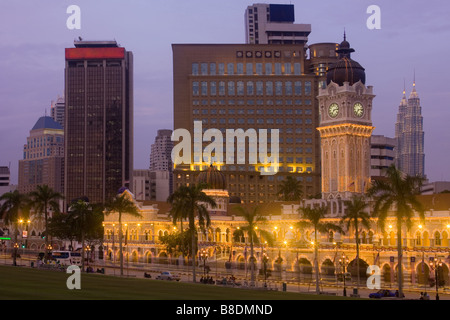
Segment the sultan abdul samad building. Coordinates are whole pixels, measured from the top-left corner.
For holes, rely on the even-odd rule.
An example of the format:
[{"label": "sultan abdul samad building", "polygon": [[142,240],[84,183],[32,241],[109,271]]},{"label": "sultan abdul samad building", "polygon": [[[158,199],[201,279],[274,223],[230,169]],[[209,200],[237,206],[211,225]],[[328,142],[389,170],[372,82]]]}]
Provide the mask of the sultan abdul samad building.
[{"label": "sultan abdul samad building", "polygon": [[[322,153],[322,199],[293,202],[274,202],[259,204],[260,213],[267,218],[266,223],[259,225],[259,229],[271,232],[276,242],[270,246],[263,240],[255,245],[256,269],[263,270],[263,255],[268,257],[267,267],[272,270],[271,279],[295,282],[313,280],[314,252],[310,241],[315,238],[313,228],[298,229],[295,224],[300,221],[299,207],[319,203],[329,204],[330,210],[326,222],[339,223],[344,210],[342,201],[355,193],[363,193],[369,183],[370,139],[373,128],[371,120],[372,101],[374,96],[372,87],[366,85],[364,68],[350,57],[353,50],[345,39],[337,50],[339,60],[328,69],[326,86],[318,90],[320,119],[318,128]],[[233,239],[233,232],[247,223],[237,213],[235,207],[240,205],[251,211],[255,204],[242,204],[238,196],[228,194],[226,176],[212,165],[197,176],[197,182],[207,182],[210,188],[204,192],[215,198],[218,204],[217,208],[210,209],[211,225],[205,234],[198,232],[199,250],[205,249],[209,256],[204,264],[209,266],[214,277],[234,274],[247,275],[249,258],[249,244],[247,238]],[[414,218],[411,229],[402,231],[404,282],[417,286],[426,284],[435,274],[431,261],[436,258],[442,262],[440,277],[449,286],[449,265],[450,197],[445,194],[418,196],[426,211],[426,222],[422,225],[418,217]],[[126,215],[122,217],[124,232],[127,236],[125,250],[125,260],[132,266],[149,267],[164,263],[183,271],[188,262],[180,254],[167,252],[160,237],[177,231],[168,214],[170,207],[166,202],[136,202],[143,218],[131,218]],[[374,218],[369,229],[362,229],[360,236],[363,276],[368,265],[378,265],[382,273],[382,287],[396,282],[397,252],[397,243],[394,218],[391,214],[386,223],[386,230],[381,230]],[[322,279],[336,281],[335,275],[343,271],[339,259],[344,254],[351,264],[348,269],[356,280],[356,268],[351,266],[356,256],[354,230],[346,230],[345,235],[331,232],[319,235],[319,255],[318,260]],[[104,226],[104,249],[107,264],[118,261],[118,216],[113,214],[105,217]],[[199,259],[198,273],[202,274],[203,261]]]}]

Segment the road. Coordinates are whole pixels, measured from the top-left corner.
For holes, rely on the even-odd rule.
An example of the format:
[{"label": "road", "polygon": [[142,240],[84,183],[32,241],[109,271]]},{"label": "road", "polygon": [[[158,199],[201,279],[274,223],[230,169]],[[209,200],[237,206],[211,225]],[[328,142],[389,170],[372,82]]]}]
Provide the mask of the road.
[{"label": "road", "polygon": [[[144,278],[144,272],[150,273],[153,280],[161,271],[171,271],[180,274],[182,282],[192,282],[192,268],[186,266],[182,267],[167,265],[154,265],[143,267],[131,265],[125,262],[124,265],[124,276],[131,277]],[[296,292],[306,294],[316,294],[315,282],[311,279],[309,283],[301,283],[291,280],[276,280],[270,279],[266,281],[268,289],[282,291],[284,288],[283,284],[285,283],[285,290],[289,292]],[[320,285],[320,291],[324,294],[339,296],[344,296],[344,288],[342,283],[328,282],[323,281]],[[120,271],[119,264],[112,265],[108,265],[103,262],[100,264],[91,264],[94,270],[105,268],[105,275],[120,276]],[[233,274],[236,278],[236,282],[241,283],[241,286],[236,286],[237,290],[245,287],[245,283],[250,283],[250,272],[247,272],[247,278],[244,270],[232,270]],[[419,299],[421,291],[425,291],[425,288],[413,288],[407,287],[404,289],[405,299]],[[217,268],[212,268],[209,275],[216,279],[228,278],[231,274],[229,270]],[[368,289],[363,282],[358,291],[360,298],[368,298],[370,293],[377,291],[376,289]],[[16,263],[21,266],[30,267],[33,261],[36,267],[35,259],[19,258]],[[439,288],[439,300],[450,300],[450,292],[446,289]],[[4,255],[0,255],[0,264],[8,265],[12,265],[12,259]],[[353,293],[353,289],[356,288],[356,283],[347,284],[346,285],[346,294],[349,298]],[[428,287],[426,290],[432,300],[436,300],[436,293],[435,288]],[[203,268],[201,266],[197,268],[197,281],[198,283],[203,275]],[[255,287],[260,288],[264,286],[265,280],[257,279]],[[394,285],[391,287],[383,287],[383,289],[397,290]]]}]

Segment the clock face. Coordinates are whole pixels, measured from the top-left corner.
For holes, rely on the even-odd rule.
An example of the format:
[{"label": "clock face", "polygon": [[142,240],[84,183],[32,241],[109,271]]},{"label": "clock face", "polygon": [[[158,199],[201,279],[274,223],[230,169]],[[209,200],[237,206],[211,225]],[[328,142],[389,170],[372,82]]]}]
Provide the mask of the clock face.
[{"label": "clock face", "polygon": [[362,104],[358,102],[359,103],[355,103],[353,108],[354,110],[354,114],[358,117],[362,117],[364,113],[364,108]]},{"label": "clock face", "polygon": [[338,104],[334,103],[333,103],[329,106],[328,111],[328,113],[330,117],[335,118],[339,113],[339,108]]}]

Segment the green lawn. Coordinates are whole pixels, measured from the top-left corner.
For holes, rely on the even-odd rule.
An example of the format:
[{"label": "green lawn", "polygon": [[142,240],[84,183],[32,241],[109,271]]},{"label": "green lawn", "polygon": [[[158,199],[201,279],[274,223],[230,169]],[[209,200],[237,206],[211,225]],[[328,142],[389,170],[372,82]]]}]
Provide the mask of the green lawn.
[{"label": "green lawn", "polygon": [[343,297],[325,296],[317,296],[313,294],[304,294],[285,292],[250,290],[236,288],[227,288],[211,285],[164,281],[138,278],[123,278],[98,274],[81,274],[81,290],[69,290],[66,285],[66,281],[71,274],[60,272],[34,269],[22,267],[0,266],[0,300],[14,299],[37,300],[81,300],[85,299],[116,300],[238,300],[306,300],[343,299]]}]

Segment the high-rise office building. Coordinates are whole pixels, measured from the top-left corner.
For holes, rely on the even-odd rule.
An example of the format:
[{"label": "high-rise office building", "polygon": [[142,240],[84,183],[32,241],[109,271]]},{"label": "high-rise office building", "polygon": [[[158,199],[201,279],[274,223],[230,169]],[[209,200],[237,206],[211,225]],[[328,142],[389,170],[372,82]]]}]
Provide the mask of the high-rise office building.
[{"label": "high-rise office building", "polygon": [[64,129],[65,115],[65,102],[64,97],[62,97],[58,96],[57,100],[51,102],[51,116],[54,120],[60,124],[63,129]]},{"label": "high-rise office building", "polygon": [[245,13],[246,43],[251,44],[307,44],[308,36],[311,32],[311,24],[295,24],[294,4],[254,4],[247,7]]},{"label": "high-rise office building", "polygon": [[157,135],[155,138],[155,142],[151,145],[150,162],[150,171],[168,171],[172,172],[172,165],[171,154],[173,146],[173,141],[171,140],[172,130],[166,129],[158,130]]},{"label": "high-rise office building", "polygon": [[371,180],[381,179],[379,178],[385,177],[387,168],[395,163],[395,159],[396,139],[387,137],[382,135],[372,135],[371,142]]},{"label": "high-rise office building", "polygon": [[421,110],[420,99],[416,90],[415,80],[413,84],[413,89],[408,99],[406,99],[405,89],[403,95],[397,116],[397,121],[395,125],[395,138],[397,143],[396,160],[396,164],[398,169],[406,174],[413,176],[425,176],[424,132],[423,129],[423,118],[421,114]]},{"label": "high-rise office building", "polygon": [[[299,44],[173,44],[174,79],[174,129],[187,129],[195,140],[194,134],[203,133],[208,129],[219,129],[225,138],[226,129],[258,130],[263,129],[279,129],[279,172],[275,175],[263,175],[264,163],[251,164],[248,153],[244,159],[239,159],[235,151],[233,164],[213,163],[217,169],[224,173],[230,197],[239,197],[245,203],[260,203],[279,199],[277,192],[282,181],[288,176],[292,176],[301,181],[305,196],[318,194],[321,190],[320,183],[320,141],[317,129],[319,116],[317,101],[318,89],[326,80],[325,73],[320,74],[312,71],[310,60],[305,57],[305,45]],[[201,170],[207,170],[211,164],[211,159],[192,158],[191,165],[176,165],[174,171],[174,189],[183,184],[192,184],[196,182],[198,174]],[[323,64],[329,59],[337,61],[337,55],[334,51],[323,55]],[[194,132],[194,121],[201,121],[202,131]],[[271,139],[271,132],[267,132],[267,138]],[[316,56],[316,63],[320,63],[320,59]],[[248,152],[249,148],[243,148],[243,152]],[[223,155],[229,157],[224,148]],[[267,150],[271,150],[270,141]],[[192,154],[201,150],[193,150]]]},{"label": "high-rise office building", "polygon": [[67,48],[65,54],[66,65],[65,70],[65,100],[66,104],[65,123],[65,194],[67,202],[86,195],[91,202],[105,202],[117,193],[120,188],[124,186],[132,189],[131,185],[133,170],[133,56],[131,52],[120,46],[114,41],[74,41],[75,48]]},{"label": "high-rise office building", "polygon": [[19,161],[19,171],[18,190],[23,193],[27,193],[35,190],[38,185],[47,185],[55,191],[62,193],[64,188],[64,131],[60,124],[53,120],[53,118],[48,116],[44,116],[39,119],[31,130],[23,149],[23,159]]}]

